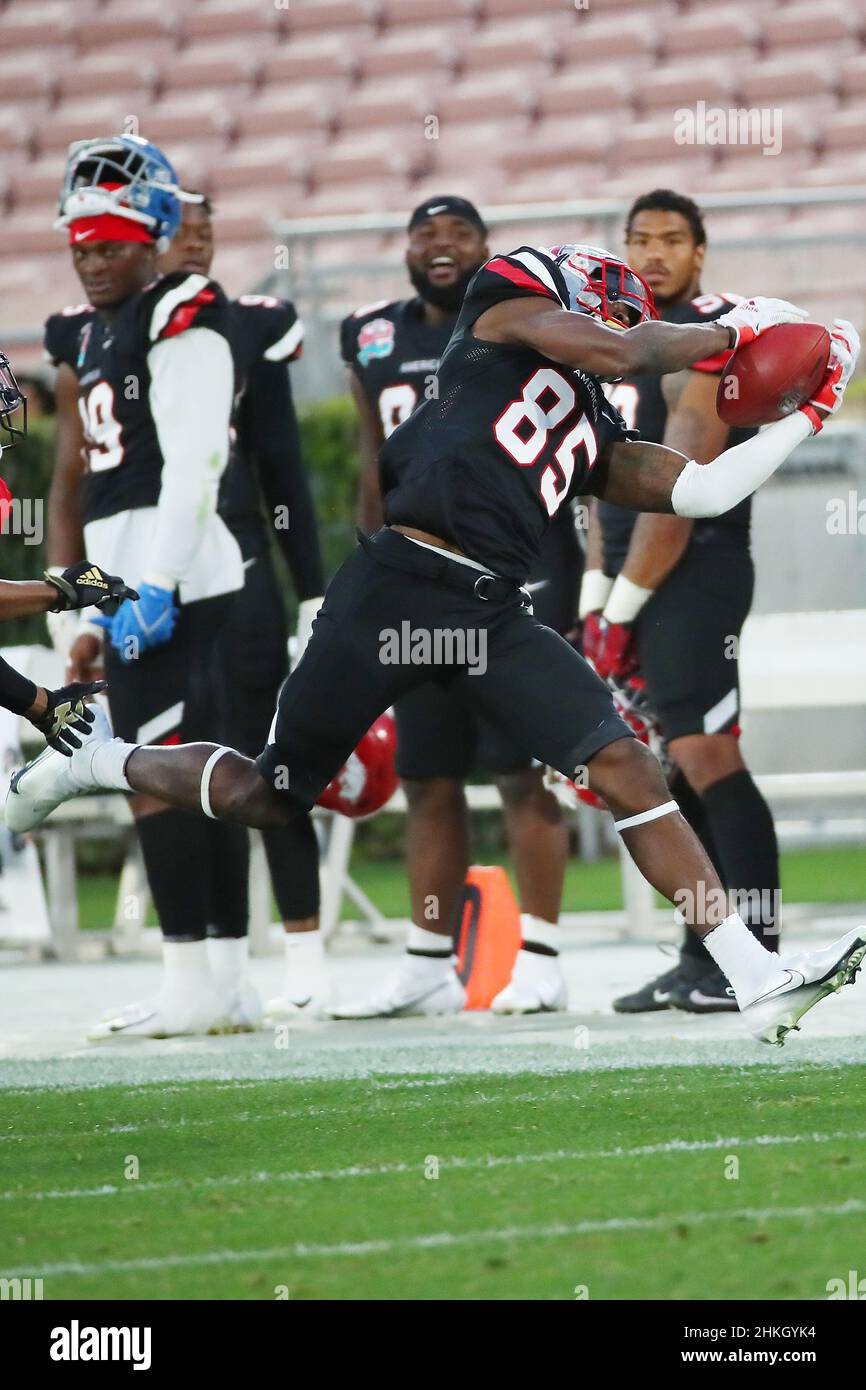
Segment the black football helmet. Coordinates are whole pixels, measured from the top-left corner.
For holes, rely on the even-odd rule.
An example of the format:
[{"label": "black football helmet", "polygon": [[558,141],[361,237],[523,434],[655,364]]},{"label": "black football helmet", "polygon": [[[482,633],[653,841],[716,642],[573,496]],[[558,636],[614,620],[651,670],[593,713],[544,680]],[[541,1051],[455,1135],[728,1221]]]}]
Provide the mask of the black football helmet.
[{"label": "black football helmet", "polygon": [[27,429],[27,401],[19,386],[7,356],[0,351],[0,452],[26,437]]}]

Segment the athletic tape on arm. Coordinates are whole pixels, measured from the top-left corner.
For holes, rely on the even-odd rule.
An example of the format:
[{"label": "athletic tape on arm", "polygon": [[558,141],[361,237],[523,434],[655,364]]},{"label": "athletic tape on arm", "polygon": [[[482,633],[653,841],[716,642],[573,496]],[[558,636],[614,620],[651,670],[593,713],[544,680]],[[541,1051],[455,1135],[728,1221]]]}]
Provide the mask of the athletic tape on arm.
[{"label": "athletic tape on arm", "polygon": [[619,832],[657,819],[673,812],[679,811],[678,803],[673,799],[667,802],[643,812],[614,822],[615,829]]}]

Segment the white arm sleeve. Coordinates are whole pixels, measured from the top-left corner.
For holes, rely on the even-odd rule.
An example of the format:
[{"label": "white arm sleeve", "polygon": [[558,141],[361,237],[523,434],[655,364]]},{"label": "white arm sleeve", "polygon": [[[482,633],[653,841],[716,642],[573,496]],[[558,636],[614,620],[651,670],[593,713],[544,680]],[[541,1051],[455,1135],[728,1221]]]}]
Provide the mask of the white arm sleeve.
[{"label": "white arm sleeve", "polygon": [[186,577],[206,525],[216,511],[219,482],[228,458],[229,428],[234,386],[234,371],[228,342],[209,328],[192,328],[176,336],[157,343],[147,355],[151,381],[149,401],[163,459],[160,493],[148,567],[150,580],[170,589]]},{"label": "white arm sleeve", "polygon": [[682,517],[697,518],[718,516],[726,512],[752,493],[774,473],[796,446],[812,434],[812,426],[807,416],[798,411],[764,429],[746,441],[726,450],[708,464],[700,465],[693,460],[687,462],[672,488],[671,500],[674,512]]}]

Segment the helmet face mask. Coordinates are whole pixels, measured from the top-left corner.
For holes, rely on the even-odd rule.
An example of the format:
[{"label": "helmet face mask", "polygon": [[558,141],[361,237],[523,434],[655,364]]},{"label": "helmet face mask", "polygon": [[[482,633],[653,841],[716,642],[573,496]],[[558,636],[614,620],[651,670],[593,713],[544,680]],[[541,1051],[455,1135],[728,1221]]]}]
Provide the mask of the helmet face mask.
[{"label": "helmet face mask", "polygon": [[175,170],[165,155],[155,146],[138,136],[121,135],[106,138],[76,141],[70,146],[63,182],[59,196],[59,216],[54,226],[62,229],[78,218],[111,213],[146,226],[156,240],[169,241],[180,225],[182,196]]},{"label": "helmet face mask", "polygon": [[[556,263],[565,282],[571,311],[589,314],[612,328],[619,329],[658,319],[652,291],[642,278],[625,263],[602,248],[575,244],[552,247],[547,253]],[[613,305],[626,312],[629,322],[625,325],[617,315]]]},{"label": "helmet face mask", "polygon": [[18,384],[8,358],[0,351],[0,453],[26,437],[27,429],[27,401]]}]

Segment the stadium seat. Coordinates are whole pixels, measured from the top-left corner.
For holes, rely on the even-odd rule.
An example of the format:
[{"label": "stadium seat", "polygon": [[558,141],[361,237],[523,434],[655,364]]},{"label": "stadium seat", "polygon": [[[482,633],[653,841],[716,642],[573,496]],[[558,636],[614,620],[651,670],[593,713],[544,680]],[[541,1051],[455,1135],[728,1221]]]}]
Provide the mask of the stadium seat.
[{"label": "stadium seat", "polygon": [[303,208],[298,211],[298,217],[342,215],[398,210],[411,207],[418,200],[414,198],[405,179],[398,175],[391,174],[383,178],[376,178],[368,182],[361,181],[339,184],[335,183],[315,189],[306,199]]},{"label": "stadium seat", "polygon": [[41,253],[61,253],[64,246],[63,233],[53,229],[54,214],[53,208],[46,216],[46,211],[35,213],[29,210],[14,212],[0,220],[0,256],[20,256],[24,253],[30,256]]},{"label": "stadium seat", "polygon": [[467,36],[472,31],[467,23],[459,21],[455,23],[418,26],[403,26],[388,32],[366,47],[361,60],[361,66],[365,77],[393,73],[403,75],[410,72],[441,69],[450,70],[455,66],[459,54],[463,52]]},{"label": "stadium seat", "polygon": [[130,39],[156,39],[175,34],[177,25],[177,15],[173,8],[165,6],[161,0],[108,0],[107,4],[97,11],[75,5],[66,7],[69,12],[68,22],[81,48]]},{"label": "stadium seat", "polygon": [[90,93],[111,94],[123,94],[131,90],[153,90],[159,73],[159,68],[156,62],[143,61],[137,56],[128,57],[116,53],[107,55],[98,50],[83,54],[65,65],[58,75],[58,88],[61,99]]},{"label": "stadium seat", "polygon": [[142,122],[151,105],[151,93],[147,89],[110,94],[104,97],[76,95],[51,112],[50,118],[39,122],[36,134],[36,142],[40,153],[55,151],[64,153],[72,141],[88,138],[101,131],[114,131],[124,129],[131,115]]},{"label": "stadium seat", "polygon": [[622,160],[612,174],[608,166],[599,187],[586,195],[596,198],[620,198],[629,200],[656,187],[672,187],[690,196],[696,196],[703,188],[713,164],[712,157],[705,151],[692,146],[688,162],[680,158],[666,162],[655,157],[641,158],[639,149],[628,161]]},{"label": "stadium seat", "polygon": [[503,166],[513,174],[519,176],[541,166],[567,165],[570,157],[576,163],[598,163],[611,148],[617,136],[612,123],[601,116],[569,117],[555,116],[540,121],[519,140],[509,138],[503,139],[501,159]]},{"label": "stadium seat", "polygon": [[395,141],[402,138],[413,139],[423,134],[425,117],[433,115],[438,109],[437,100],[442,80],[419,77],[374,79],[351,92],[339,111],[338,121],[340,132],[353,134],[366,128],[392,127]]},{"label": "stadium seat", "polygon": [[698,10],[685,15],[679,13],[672,15],[662,28],[661,39],[664,50],[670,59],[679,60],[681,54],[692,54],[717,60],[723,53],[726,58],[748,54],[754,50],[760,34],[759,15],[753,10],[748,10],[741,6],[716,8],[710,10]]},{"label": "stadium seat", "polygon": [[641,110],[652,113],[655,108],[664,108],[673,112],[678,106],[692,106],[701,99],[709,106],[729,105],[733,90],[733,76],[729,68],[714,62],[691,61],[658,69],[643,76],[636,92],[637,103]]},{"label": "stadium seat", "polygon": [[790,98],[801,103],[815,99],[822,100],[833,91],[836,81],[836,73],[832,65],[817,64],[809,57],[795,54],[759,62],[745,68],[738,75],[737,87],[741,100],[751,103],[765,102],[781,98]]},{"label": "stadium seat", "polygon": [[332,33],[369,23],[377,17],[379,6],[378,0],[304,0],[303,4],[290,4],[287,14],[290,33],[315,31]]},{"label": "stadium seat", "polygon": [[192,140],[179,143],[172,141],[166,150],[178,175],[182,187],[210,193],[213,187],[213,171],[221,167],[225,157],[225,141],[219,136],[212,136],[197,140]]},{"label": "stadium seat", "polygon": [[33,160],[27,159],[17,167],[9,167],[10,183],[9,196],[16,209],[24,209],[35,214],[35,209],[40,208],[49,225],[56,215],[56,205],[63,174],[63,158],[58,152],[47,158]]},{"label": "stadium seat", "polygon": [[150,109],[142,114],[141,129],[148,139],[169,145],[178,142],[204,138],[225,136],[233,129],[234,120],[230,94],[225,92],[218,94],[208,91],[200,91],[187,94],[176,93],[152,105]]},{"label": "stadium seat", "polygon": [[789,4],[762,15],[763,40],[768,52],[773,56],[778,49],[783,51],[797,47],[810,50],[838,40],[856,40],[864,22],[864,16],[855,3],[841,3],[837,0],[821,0],[820,4]]},{"label": "stadium seat", "polygon": [[[38,45],[48,48],[59,39],[69,37],[73,24],[71,8],[64,0],[23,0],[22,3],[4,7],[0,29],[0,50],[15,49]],[[89,19],[95,8],[95,0],[82,0],[79,10],[79,23]]]},{"label": "stadium seat", "polygon": [[630,98],[624,85],[621,67],[607,66],[590,72],[579,68],[564,71],[541,83],[538,92],[538,110],[541,115],[548,116],[558,113],[574,113],[583,116],[601,110],[610,112],[619,109],[627,109]]},{"label": "stadium seat", "polygon": [[68,59],[68,50],[61,49],[56,58],[52,49],[46,54],[9,55],[7,61],[14,66],[14,81],[0,91],[0,97],[14,98],[16,105],[20,102],[24,108],[41,104],[51,95],[65,55]]},{"label": "stadium seat", "polygon": [[866,185],[866,149],[862,148],[858,150],[837,149],[826,155],[822,160],[806,170],[802,177],[802,184],[809,187],[856,186]]},{"label": "stadium seat", "polygon": [[464,176],[472,170],[493,170],[500,178],[506,152],[523,153],[524,166],[528,158],[530,124],[525,116],[512,116],[500,122],[482,121],[463,124],[445,123],[442,127],[439,140],[429,142],[432,162],[430,176],[442,189],[450,184],[454,175]]},{"label": "stadium seat", "polygon": [[217,46],[209,45],[196,46],[171,56],[162,64],[161,83],[164,93],[170,97],[175,91],[192,92],[199,90],[217,91],[229,87],[235,88],[239,95],[250,90],[258,75],[259,62],[252,52],[243,50],[242,46],[221,44]]},{"label": "stadium seat", "polygon": [[372,182],[379,178],[409,177],[410,171],[410,159],[408,153],[390,138],[376,138],[375,133],[369,133],[365,136],[345,141],[338,141],[323,151],[316,162],[316,182],[319,187],[339,182]]},{"label": "stadium seat", "polygon": [[224,154],[212,169],[211,185],[216,196],[242,189],[257,191],[274,189],[293,184],[295,194],[305,186],[305,177],[310,164],[324,140],[324,135],[318,138],[305,131],[289,133],[264,139],[256,138],[234,148]]},{"label": "stadium seat", "polygon": [[866,52],[842,62],[840,70],[840,88],[843,95],[846,99],[856,99],[866,92]]},{"label": "stadium seat", "polygon": [[317,79],[340,79],[356,73],[373,41],[373,31],[365,26],[349,33],[301,35],[281,44],[272,46],[263,59],[262,78],[264,83],[306,81]]},{"label": "stadium seat", "polygon": [[393,25],[424,23],[449,19],[457,20],[476,16],[479,0],[381,0],[379,11],[381,20],[386,29]]},{"label": "stadium seat", "polygon": [[559,58],[565,68],[593,63],[607,59],[613,62],[627,60],[630,66],[637,59],[649,60],[658,45],[658,28],[649,15],[643,13],[631,14],[606,15],[591,9],[582,13],[576,11],[568,17],[570,22],[558,25],[556,29],[558,53]]},{"label": "stadium seat", "polygon": [[192,43],[202,38],[235,36],[240,40],[255,34],[265,36],[274,35],[288,23],[288,9],[262,4],[260,0],[201,0],[188,9],[180,21],[179,28],[183,41]]},{"label": "stadium seat", "polygon": [[530,203],[555,202],[573,199],[606,197],[604,164],[571,160],[558,164],[551,164],[543,168],[536,167],[527,172],[509,171],[503,184],[501,201],[508,203]]},{"label": "stadium seat", "polygon": [[441,122],[504,118],[525,113],[532,108],[538,90],[547,75],[537,67],[526,67],[480,73],[455,83],[443,93],[438,112]]},{"label": "stadium seat", "polygon": [[746,149],[741,149],[730,155],[714,168],[703,181],[702,188],[704,192],[729,192],[761,190],[771,186],[775,189],[797,186],[810,162],[811,155],[808,149],[803,147],[792,152],[785,149],[777,156],[763,156],[757,152]]},{"label": "stadium seat", "polygon": [[[34,125],[31,117],[17,110],[13,111],[5,110],[0,113],[0,148],[5,152],[21,151],[23,158],[23,153],[29,147],[34,129]],[[9,173],[8,167],[3,173]]]},{"label": "stadium seat", "polygon": [[270,137],[284,132],[288,135],[326,130],[333,124],[340,101],[347,88],[347,83],[339,81],[335,83],[313,82],[307,84],[275,83],[264,88],[250,101],[242,103],[237,113],[237,129],[239,137],[244,139]]},{"label": "stadium seat", "polygon": [[[529,7],[525,0],[481,0],[481,14],[485,23],[493,20],[497,21],[512,16],[526,16]],[[557,13],[561,15],[564,7],[563,0],[532,0],[531,9],[533,16]],[[586,12],[579,12],[578,22],[583,22]],[[565,0],[565,5],[570,7],[570,0]],[[411,3],[411,0],[403,0],[404,4]],[[592,9],[591,2],[586,9]]]},{"label": "stadium seat", "polygon": [[822,118],[818,126],[818,135],[824,150],[829,153],[844,149],[863,150],[866,146],[866,109],[861,106],[835,111]]},{"label": "stadium seat", "polygon": [[504,66],[516,66],[524,62],[550,62],[556,54],[552,30],[544,24],[543,19],[534,16],[488,25],[472,34],[461,44],[458,56],[461,73],[465,75],[488,68]]}]

